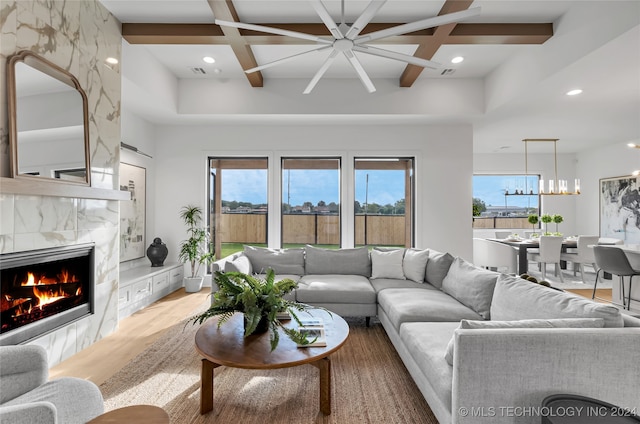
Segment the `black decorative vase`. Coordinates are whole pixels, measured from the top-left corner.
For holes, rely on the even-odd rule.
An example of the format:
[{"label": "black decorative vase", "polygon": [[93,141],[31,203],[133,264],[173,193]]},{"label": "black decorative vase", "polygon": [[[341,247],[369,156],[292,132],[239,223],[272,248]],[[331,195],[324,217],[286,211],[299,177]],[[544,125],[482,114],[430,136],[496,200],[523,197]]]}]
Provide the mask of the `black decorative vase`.
[{"label": "black decorative vase", "polygon": [[[269,329],[269,323],[266,315],[262,315],[260,320],[253,333],[250,334],[261,334],[267,332]],[[245,316],[243,319],[244,325],[245,330],[247,326],[247,321]]]},{"label": "black decorative vase", "polygon": [[151,261],[152,267],[159,267],[163,266],[165,260],[168,254],[168,250],[165,243],[162,242],[161,238],[155,238],[152,243],[148,248],[146,252],[148,259]]}]

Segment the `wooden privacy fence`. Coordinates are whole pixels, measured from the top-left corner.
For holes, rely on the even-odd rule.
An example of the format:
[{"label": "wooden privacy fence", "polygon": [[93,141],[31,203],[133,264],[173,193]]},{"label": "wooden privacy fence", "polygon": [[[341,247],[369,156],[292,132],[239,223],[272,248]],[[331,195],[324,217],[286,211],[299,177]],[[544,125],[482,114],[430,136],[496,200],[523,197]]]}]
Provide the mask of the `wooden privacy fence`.
[{"label": "wooden privacy fence", "polygon": [[[340,224],[338,215],[320,214],[283,214],[282,239],[282,244],[303,244],[340,245]],[[405,215],[358,215],[355,217],[356,245],[405,245]],[[222,214],[219,233],[220,241],[224,243],[267,243],[267,214],[242,214],[234,213],[232,214]],[[365,241],[365,218],[367,236]]]},{"label": "wooden privacy fence", "polygon": [[533,229],[532,225],[528,221],[528,217],[473,217],[473,229],[517,229],[528,228]]}]

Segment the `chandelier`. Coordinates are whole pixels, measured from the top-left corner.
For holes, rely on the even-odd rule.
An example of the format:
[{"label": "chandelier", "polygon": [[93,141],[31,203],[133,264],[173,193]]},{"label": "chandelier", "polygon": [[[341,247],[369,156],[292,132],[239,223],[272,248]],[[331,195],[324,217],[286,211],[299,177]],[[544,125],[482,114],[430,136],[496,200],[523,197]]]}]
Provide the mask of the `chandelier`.
[{"label": "chandelier", "polygon": [[558,179],[557,148],[557,141],[560,139],[524,139],[522,140],[525,144],[525,189],[519,191],[517,190],[513,193],[505,193],[505,195],[534,195],[533,188],[530,189],[526,187],[528,174],[528,143],[533,142],[538,142],[553,143],[554,159],[554,178],[548,180],[548,185],[545,191],[545,179],[541,176],[539,181],[538,194],[541,195],[576,195],[580,194],[580,179],[574,179],[574,191],[568,191],[568,180]]}]

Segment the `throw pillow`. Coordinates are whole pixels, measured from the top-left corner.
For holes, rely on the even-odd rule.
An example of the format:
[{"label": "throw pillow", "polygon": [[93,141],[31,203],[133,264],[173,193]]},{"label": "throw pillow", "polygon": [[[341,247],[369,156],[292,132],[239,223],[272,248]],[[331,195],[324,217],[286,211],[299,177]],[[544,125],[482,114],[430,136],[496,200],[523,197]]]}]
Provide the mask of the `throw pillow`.
[{"label": "throw pillow", "polygon": [[413,249],[407,249],[404,254],[403,263],[403,271],[406,278],[418,283],[424,283],[429,256],[429,250]]},{"label": "throw pillow", "polygon": [[[489,321],[461,320],[459,329],[494,329],[517,328],[602,328],[604,325],[604,319],[600,318],[580,318],[576,319],[536,319],[526,320],[504,321]],[[453,365],[453,358],[455,334],[448,343],[445,355],[445,359],[449,365]]]},{"label": "throw pillow", "polygon": [[321,274],[361,275],[367,277],[371,277],[371,261],[367,247],[348,249],[323,249],[308,245],[304,248],[306,257],[305,262],[306,275]]},{"label": "throw pillow", "polygon": [[403,263],[404,249],[385,251],[375,249],[371,251],[371,260],[372,268],[371,279],[377,279],[382,278],[399,279],[403,280],[406,279],[403,270]]},{"label": "throw pillow", "polygon": [[442,290],[457,300],[464,305],[472,309],[485,319],[489,319],[490,313],[491,302],[496,281],[500,274],[496,272],[476,267],[472,264],[459,257],[456,257],[442,283]]},{"label": "throw pillow", "polygon": [[244,255],[241,255],[232,261],[225,262],[224,267],[224,272],[240,272],[246,274],[252,274],[252,268],[251,263],[248,257]]},{"label": "throw pillow", "polygon": [[282,249],[273,249],[249,246],[244,246],[244,254],[249,258],[254,272],[260,274],[266,273],[267,269],[271,268],[276,274],[305,275],[304,260],[304,250],[300,248]]},{"label": "throw pillow", "polygon": [[426,281],[437,288],[441,288],[443,280],[447,273],[454,259],[454,258],[451,254],[439,252],[428,248],[428,260],[426,268]]},{"label": "throw pillow", "polygon": [[490,310],[491,318],[496,320],[572,318],[604,318],[604,327],[623,327],[623,319],[619,309],[613,306],[599,303],[572,294],[551,289],[513,276],[501,275],[496,284]]}]

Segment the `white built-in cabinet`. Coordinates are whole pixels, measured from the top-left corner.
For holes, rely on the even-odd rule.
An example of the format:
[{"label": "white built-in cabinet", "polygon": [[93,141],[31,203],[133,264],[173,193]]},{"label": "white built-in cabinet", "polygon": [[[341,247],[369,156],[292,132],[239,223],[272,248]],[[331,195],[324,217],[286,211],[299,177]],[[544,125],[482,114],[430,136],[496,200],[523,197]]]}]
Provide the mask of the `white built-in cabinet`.
[{"label": "white built-in cabinet", "polygon": [[120,272],[119,291],[119,319],[126,317],[173,292],[181,288],[183,284],[184,266],[180,263],[174,264],[166,264],[161,267],[153,267],[146,265],[131,268]]}]

